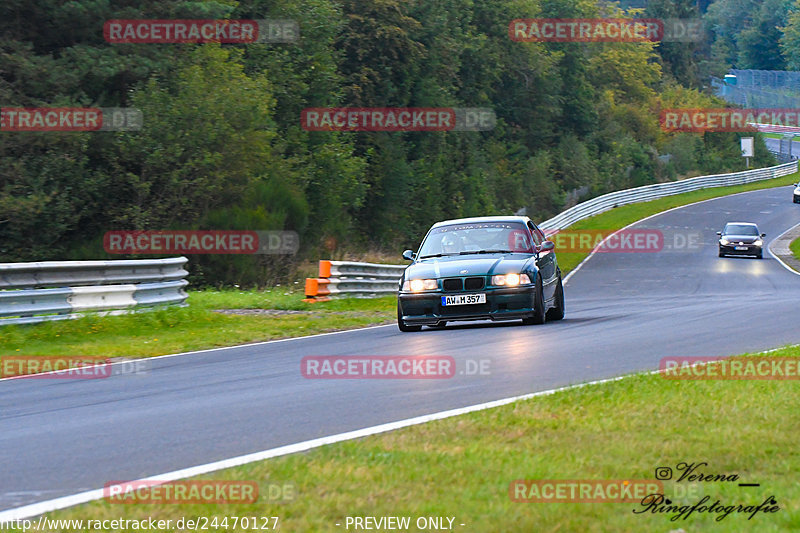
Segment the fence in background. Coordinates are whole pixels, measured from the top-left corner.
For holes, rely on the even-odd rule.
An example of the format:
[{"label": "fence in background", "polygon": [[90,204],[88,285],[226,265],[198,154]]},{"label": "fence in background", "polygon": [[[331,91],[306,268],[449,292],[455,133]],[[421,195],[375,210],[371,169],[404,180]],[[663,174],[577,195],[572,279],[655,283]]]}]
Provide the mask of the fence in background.
[{"label": "fence in background", "polygon": [[781,71],[743,70],[731,69],[724,79],[711,77],[711,85],[715,95],[722,98],[729,103],[747,108],[796,108],[800,106],[800,71]]},{"label": "fence in background", "polygon": [[74,318],[78,317],[82,311],[100,311],[116,314],[138,308],[172,304],[183,304],[187,297],[184,288],[188,283],[184,278],[188,273],[184,267],[188,260],[184,257],[163,259],[90,261],[65,261],[14,263],[0,263],[0,325],[11,324],[23,324]]}]

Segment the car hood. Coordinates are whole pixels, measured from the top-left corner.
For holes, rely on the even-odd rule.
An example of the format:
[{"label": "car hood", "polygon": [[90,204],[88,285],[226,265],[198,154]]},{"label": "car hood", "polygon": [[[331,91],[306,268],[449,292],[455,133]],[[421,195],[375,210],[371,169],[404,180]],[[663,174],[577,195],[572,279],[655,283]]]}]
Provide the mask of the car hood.
[{"label": "car hood", "polygon": [[409,266],[405,272],[405,279],[428,279],[453,277],[477,276],[516,273],[533,270],[534,257],[528,254],[511,253],[509,254],[481,254],[421,259]]},{"label": "car hood", "polygon": [[723,235],[722,238],[726,239],[731,242],[750,244],[761,237],[749,235]]}]

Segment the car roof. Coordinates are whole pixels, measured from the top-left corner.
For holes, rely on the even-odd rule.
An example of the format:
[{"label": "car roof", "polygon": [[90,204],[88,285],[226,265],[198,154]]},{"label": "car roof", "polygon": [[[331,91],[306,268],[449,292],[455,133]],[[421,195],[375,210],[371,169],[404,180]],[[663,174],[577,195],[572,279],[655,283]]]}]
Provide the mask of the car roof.
[{"label": "car roof", "polygon": [[740,225],[744,225],[757,226],[757,224],[749,222],[727,222],[726,225],[732,225],[730,224]]},{"label": "car roof", "polygon": [[514,216],[510,215],[508,216],[493,216],[475,217],[455,219],[447,220],[435,223],[432,227],[437,227],[445,225],[465,223],[496,222],[516,222],[526,224],[531,218],[524,216]]}]

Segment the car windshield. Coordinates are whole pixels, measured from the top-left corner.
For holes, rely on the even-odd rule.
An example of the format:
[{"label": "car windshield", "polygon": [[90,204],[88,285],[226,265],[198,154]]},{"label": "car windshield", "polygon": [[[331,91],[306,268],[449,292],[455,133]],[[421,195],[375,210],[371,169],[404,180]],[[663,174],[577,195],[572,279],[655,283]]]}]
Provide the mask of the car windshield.
[{"label": "car windshield", "polygon": [[509,252],[532,253],[533,250],[529,231],[524,224],[515,222],[488,222],[486,223],[468,223],[448,225],[437,227],[430,231],[422,245],[419,254],[420,258],[453,255],[464,255],[499,252]]},{"label": "car windshield", "polygon": [[758,236],[758,231],[757,227],[752,225],[738,224],[727,224],[722,234],[729,235]]}]

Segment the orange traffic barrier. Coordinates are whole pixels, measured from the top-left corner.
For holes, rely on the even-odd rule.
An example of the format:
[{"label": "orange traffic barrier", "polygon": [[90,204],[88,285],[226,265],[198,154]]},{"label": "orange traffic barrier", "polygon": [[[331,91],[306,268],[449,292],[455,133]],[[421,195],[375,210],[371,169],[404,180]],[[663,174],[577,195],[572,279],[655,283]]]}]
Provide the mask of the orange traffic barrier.
[{"label": "orange traffic barrier", "polygon": [[371,297],[382,294],[396,293],[397,289],[397,284],[406,265],[390,265],[343,261],[319,260],[319,278],[306,278],[305,289],[306,302],[326,301],[335,296],[354,297]]}]

